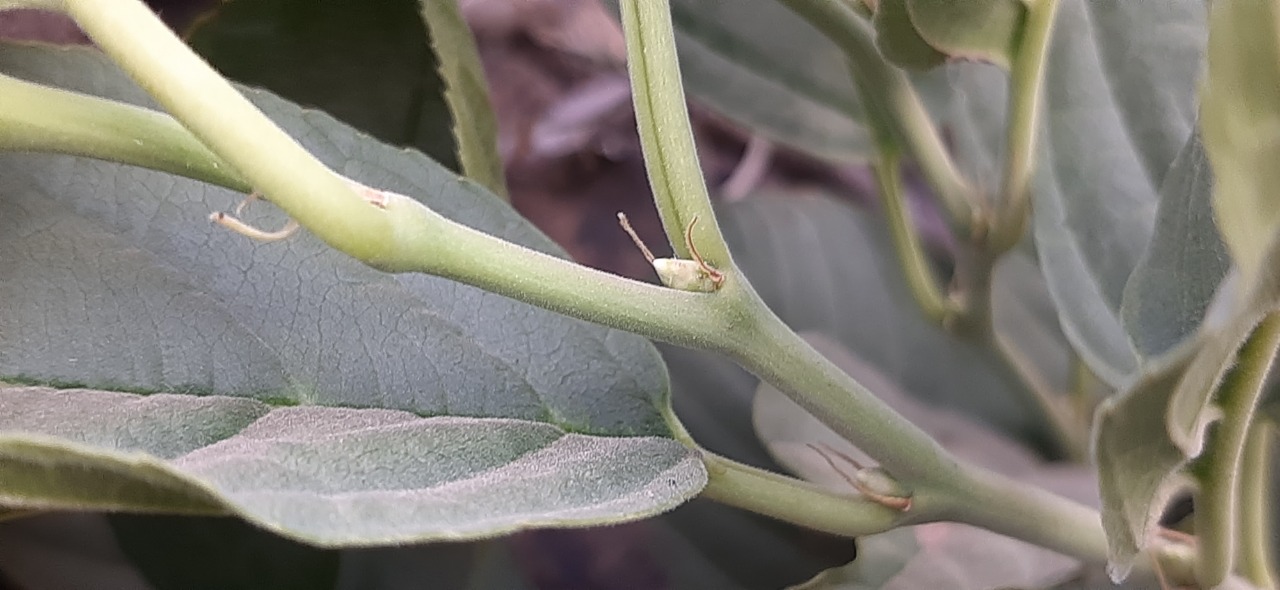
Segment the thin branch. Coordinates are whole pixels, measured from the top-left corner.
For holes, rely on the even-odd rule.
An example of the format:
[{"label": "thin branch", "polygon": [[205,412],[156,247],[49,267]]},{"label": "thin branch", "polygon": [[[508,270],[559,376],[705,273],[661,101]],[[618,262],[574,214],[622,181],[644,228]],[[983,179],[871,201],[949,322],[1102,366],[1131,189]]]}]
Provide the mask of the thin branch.
[{"label": "thin branch", "polygon": [[1239,524],[1239,542],[1237,556],[1240,574],[1259,588],[1280,588],[1280,578],[1275,569],[1274,517],[1271,479],[1272,475],[1271,462],[1275,441],[1273,425],[1264,421],[1256,421],[1248,434],[1241,469]]},{"label": "thin branch", "polygon": [[1022,38],[1012,62],[1009,104],[1009,119],[1006,135],[1004,174],[999,205],[999,216],[991,237],[991,249],[997,253],[1006,251],[1016,245],[1022,238],[1030,211],[1030,184],[1035,162],[1035,149],[1043,106],[1044,82],[1049,47],[1058,0],[1038,0],[1027,4],[1028,15],[1022,30]]}]

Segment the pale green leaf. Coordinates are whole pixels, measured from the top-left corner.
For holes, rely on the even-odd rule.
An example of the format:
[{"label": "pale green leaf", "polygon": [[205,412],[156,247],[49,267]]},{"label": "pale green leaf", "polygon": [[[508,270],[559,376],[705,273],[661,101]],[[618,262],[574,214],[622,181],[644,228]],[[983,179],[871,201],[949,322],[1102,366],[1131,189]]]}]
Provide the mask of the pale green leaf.
[{"label": "pale green leaf", "polygon": [[1217,179],[1214,195],[1214,208],[1223,238],[1246,280],[1250,281],[1268,262],[1262,254],[1280,227],[1280,199],[1275,195],[1280,183],[1280,167],[1275,166],[1280,157],[1280,10],[1274,3],[1249,0],[1232,0],[1213,3],[1208,58],[1209,64],[1202,102],[1202,127],[1205,145]]},{"label": "pale green leaf", "polygon": [[945,63],[946,56],[930,45],[922,38],[911,21],[906,0],[879,0],[876,5],[873,21],[876,34],[876,46],[887,60],[903,68],[916,69],[928,69]]},{"label": "pale green leaf", "polygon": [[[1124,287],[1151,237],[1159,188],[1171,163],[1190,137],[1194,116],[1194,93],[1204,46],[1204,5],[1197,0],[1175,0],[1158,3],[1069,1],[1059,7],[1046,72],[1043,123],[1039,137],[1037,171],[1033,189],[1035,246],[1065,334],[1093,371],[1112,385],[1122,385],[1137,367],[1137,359],[1121,322],[1120,309]],[[946,125],[959,131],[958,165],[973,176],[976,185],[994,190],[1000,183],[1003,141],[999,133],[1005,118],[992,111],[1003,108],[1007,90],[995,65],[959,64],[947,68],[953,83],[952,101],[963,103],[937,110]]]},{"label": "pale green leaf", "polygon": [[602,437],[572,434],[548,424],[510,419],[446,417],[422,418],[404,411],[313,407],[274,408],[252,400],[214,396],[139,395],[101,391],[11,388],[0,390],[0,461],[7,475],[0,485],[0,502],[17,507],[233,514],[281,535],[322,546],[364,546],[485,537],[533,526],[580,526],[640,518],[668,509],[696,492],[704,478],[699,461],[671,440],[652,437]]},{"label": "pale green leaf", "polygon": [[1187,483],[1178,473],[1187,464],[1187,457],[1170,439],[1161,416],[1165,415],[1172,394],[1186,370],[1192,349],[1186,346],[1171,352],[1156,365],[1149,368],[1139,380],[1119,394],[1105,401],[1095,416],[1093,454],[1098,471],[1099,485],[1103,503],[1102,522],[1109,541],[1109,569],[1112,579],[1123,579],[1128,573],[1137,554],[1147,543],[1171,495]]},{"label": "pale green leaf", "polygon": [[445,97],[452,116],[454,141],[457,147],[457,153],[464,175],[498,195],[506,197],[507,193],[503,163],[498,151],[497,138],[497,123],[490,99],[488,86],[474,38],[459,8],[459,0],[420,0],[421,11],[429,31],[442,78],[446,85]]},{"label": "pale green leaf", "polygon": [[[241,195],[153,172],[62,156],[0,154],[0,268],[0,377],[128,391],[197,394],[146,398],[104,392],[0,394],[4,468],[24,475],[0,481],[0,495],[10,507],[33,506],[232,513],[283,534],[318,544],[355,545],[486,536],[530,526],[594,524],[639,518],[674,506],[701,489],[705,476],[696,458],[670,439],[660,413],[668,400],[665,375],[655,350],[641,338],[581,322],[445,280],[421,275],[387,275],[360,265],[304,234],[280,243],[262,245],[208,223],[208,212],[228,209]],[[446,216],[545,252],[557,249],[500,200],[415,153],[377,143],[319,113],[304,111],[264,93],[250,93],[266,112],[339,172],[373,185],[417,196]],[[143,93],[95,51],[5,47],[0,52],[0,71],[131,102],[146,103]],[[468,497],[461,482],[444,493],[434,486],[468,470],[486,470]],[[193,421],[185,410],[145,411],[160,401],[214,412],[209,422]],[[249,213],[249,221],[267,226],[282,222],[264,203]],[[442,448],[436,462],[421,453]],[[184,434],[160,440],[164,431]]]},{"label": "pale green leaf", "polygon": [[1020,0],[971,0],[960,2],[949,0],[905,0],[912,22],[920,36],[937,50],[949,57],[988,61],[1007,69],[1017,49],[1028,7]]},{"label": "pale green leaf", "polygon": [[1214,222],[1210,201],[1213,177],[1199,134],[1194,134],[1174,161],[1161,187],[1153,236],[1128,281],[1122,298],[1121,313],[1125,328],[1138,353],[1145,359],[1163,354],[1194,334],[1203,319],[1210,302],[1227,272],[1230,262]]}]

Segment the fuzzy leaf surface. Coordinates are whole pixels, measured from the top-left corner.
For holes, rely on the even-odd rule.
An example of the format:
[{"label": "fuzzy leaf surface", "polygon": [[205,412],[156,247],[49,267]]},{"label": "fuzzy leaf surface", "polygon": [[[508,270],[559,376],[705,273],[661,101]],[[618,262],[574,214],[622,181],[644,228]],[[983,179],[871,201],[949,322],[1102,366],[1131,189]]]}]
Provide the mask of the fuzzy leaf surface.
[{"label": "fuzzy leaf surface", "polygon": [[[0,154],[0,325],[0,378],[114,391],[0,389],[0,424],[5,468],[24,475],[0,483],[4,505],[236,514],[281,534],[321,545],[360,545],[485,536],[530,526],[598,524],[638,518],[670,508],[698,492],[706,478],[698,460],[668,436],[660,411],[667,403],[667,381],[656,350],[640,337],[571,319],[432,276],[384,274],[358,264],[303,233],[281,243],[261,245],[207,222],[208,212],[228,209],[241,195],[158,173],[64,156]],[[543,251],[559,250],[500,200],[417,153],[382,145],[323,114],[304,110],[265,93],[249,92],[260,107],[337,171],[367,184],[417,196],[447,217]],[[149,104],[141,90],[95,51],[0,47],[0,72],[138,104]],[[248,221],[266,226],[282,222],[267,204],[250,209]]]}]

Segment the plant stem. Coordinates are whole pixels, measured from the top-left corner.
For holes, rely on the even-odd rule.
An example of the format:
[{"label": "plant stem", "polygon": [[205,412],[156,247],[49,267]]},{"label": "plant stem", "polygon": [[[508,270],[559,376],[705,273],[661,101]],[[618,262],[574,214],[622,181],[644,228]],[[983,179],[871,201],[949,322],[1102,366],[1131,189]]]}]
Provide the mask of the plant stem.
[{"label": "plant stem", "polygon": [[419,4],[424,21],[429,31],[440,73],[447,86],[444,94],[453,122],[453,134],[460,163],[465,175],[504,199],[509,200],[505,179],[504,168],[497,147],[497,125],[483,68],[473,35],[461,13],[458,0],[421,0]]},{"label": "plant stem", "polygon": [[53,152],[115,161],[159,170],[225,186],[241,192],[252,190],[242,177],[223,160],[211,152],[171,117],[148,109],[40,85],[0,74],[0,150]]},{"label": "plant stem", "polygon": [[729,249],[720,231],[703,178],[683,90],[668,0],[620,0],[621,16],[627,47],[627,62],[638,129],[651,188],[667,236],[678,256],[687,259],[693,257],[684,240],[686,229],[697,219],[693,232],[700,254],[715,267],[724,270],[732,266]]},{"label": "plant stem", "polygon": [[1239,542],[1237,556],[1240,573],[1258,588],[1280,588],[1280,579],[1275,570],[1275,553],[1272,533],[1274,513],[1272,509],[1271,460],[1275,440],[1272,425],[1265,421],[1256,421],[1248,433],[1241,469],[1239,528]]},{"label": "plant stem", "polygon": [[1216,397],[1224,415],[1210,434],[1195,470],[1200,487],[1196,500],[1195,522],[1198,540],[1198,553],[1196,576],[1202,586],[1209,588],[1218,586],[1233,569],[1236,552],[1239,501],[1242,493],[1241,475],[1247,435],[1250,431],[1257,406],[1265,390],[1265,382],[1280,343],[1280,312],[1273,312],[1265,317],[1238,352],[1238,362],[1219,387]]},{"label": "plant stem", "polygon": [[943,326],[958,309],[949,298],[945,296],[918,236],[917,228],[912,222],[902,186],[900,160],[895,147],[881,145],[880,154],[874,167],[875,175],[895,251],[913,297],[928,318]]},{"label": "plant stem", "polygon": [[958,236],[969,236],[979,218],[978,197],[973,189],[958,171],[921,101],[904,74],[884,60],[876,48],[871,30],[855,10],[840,0],[778,0],[838,45],[846,53],[857,85],[865,89],[860,95],[869,125],[886,124],[906,152],[917,164],[944,206],[951,226]]},{"label": "plant stem", "polygon": [[101,49],[113,58],[126,72],[207,146],[247,179],[253,187],[331,246],[362,260],[377,260],[389,254],[384,242],[367,237],[386,235],[392,227],[387,216],[368,204],[345,182],[283,132],[178,39],[141,0],[63,0],[63,8]]},{"label": "plant stem", "polygon": [[1043,103],[1045,71],[1058,0],[1038,0],[1027,4],[1028,14],[1022,30],[1022,38],[1012,61],[1009,103],[1009,118],[1006,134],[1005,160],[998,218],[991,237],[991,247],[994,252],[1004,252],[1016,245],[1022,238],[1030,211],[1030,182],[1034,169],[1034,155]]},{"label": "plant stem", "polygon": [[708,472],[708,484],[701,495],[725,504],[830,534],[854,537],[878,533],[904,524],[909,514],[891,509],[856,495],[838,494],[806,481],[799,480],[745,465],[703,450],[703,460]]}]

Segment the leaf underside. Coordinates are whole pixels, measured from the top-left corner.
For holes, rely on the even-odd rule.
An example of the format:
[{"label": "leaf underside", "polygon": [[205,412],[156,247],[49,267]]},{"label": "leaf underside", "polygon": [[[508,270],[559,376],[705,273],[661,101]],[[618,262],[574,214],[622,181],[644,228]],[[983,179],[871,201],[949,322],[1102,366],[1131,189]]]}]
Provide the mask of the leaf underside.
[{"label": "leaf underside", "polygon": [[[5,442],[4,467],[25,475],[0,481],[3,505],[238,514],[265,528],[319,545],[358,545],[488,536],[529,526],[600,524],[634,519],[671,508],[704,486],[705,474],[695,456],[668,437],[661,413],[668,396],[665,372],[656,351],[643,338],[564,317],[473,288],[425,275],[387,275],[358,264],[303,233],[279,243],[259,244],[206,222],[208,213],[232,207],[243,195],[154,172],[64,156],[0,154],[0,370],[0,379],[111,391],[0,390],[0,435]],[[305,111],[263,92],[247,92],[260,107],[336,171],[370,185],[414,195],[448,218],[558,256],[559,250],[499,199],[416,153],[383,145],[317,112]],[[95,51],[2,46],[0,72],[147,106],[143,93]],[[248,222],[272,228],[284,220],[267,204],[249,209]],[[147,413],[154,404],[174,404],[169,410]],[[68,489],[59,478],[88,482]]]}]

